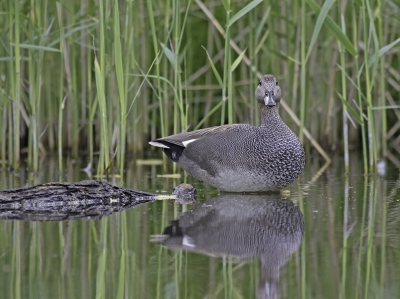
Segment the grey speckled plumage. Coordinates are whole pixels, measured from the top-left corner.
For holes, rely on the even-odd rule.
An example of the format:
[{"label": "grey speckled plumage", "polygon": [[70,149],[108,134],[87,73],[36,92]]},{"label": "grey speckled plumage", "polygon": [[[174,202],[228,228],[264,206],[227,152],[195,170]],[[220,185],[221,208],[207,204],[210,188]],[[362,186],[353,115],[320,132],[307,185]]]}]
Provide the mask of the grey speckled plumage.
[{"label": "grey speckled plumage", "polygon": [[278,83],[273,75],[264,75],[260,80],[255,93],[261,113],[261,127],[256,127],[246,124],[234,124],[215,127],[173,135],[151,141],[151,145],[162,147],[166,155],[193,176],[221,190],[234,192],[277,191],[286,187],[290,184],[300,175],[304,168],[305,160],[304,150],[297,136],[287,126],[279,116],[279,105],[281,97],[281,90]]}]

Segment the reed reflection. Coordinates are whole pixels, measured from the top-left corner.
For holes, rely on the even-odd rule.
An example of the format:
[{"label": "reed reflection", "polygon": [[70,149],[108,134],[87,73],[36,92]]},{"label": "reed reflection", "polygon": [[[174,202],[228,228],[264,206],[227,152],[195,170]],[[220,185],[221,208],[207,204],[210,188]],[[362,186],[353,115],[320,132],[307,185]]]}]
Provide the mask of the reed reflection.
[{"label": "reed reflection", "polygon": [[257,298],[279,298],[279,276],[280,270],[286,263],[291,255],[298,250],[303,237],[304,229],[304,218],[299,208],[286,197],[279,195],[247,195],[225,194],[209,200],[204,203],[200,203],[173,222],[171,226],[166,227],[162,235],[152,235],[152,241],[172,249],[181,249],[215,257],[234,257],[243,262],[252,257],[259,257],[261,261],[261,268],[257,292]]}]

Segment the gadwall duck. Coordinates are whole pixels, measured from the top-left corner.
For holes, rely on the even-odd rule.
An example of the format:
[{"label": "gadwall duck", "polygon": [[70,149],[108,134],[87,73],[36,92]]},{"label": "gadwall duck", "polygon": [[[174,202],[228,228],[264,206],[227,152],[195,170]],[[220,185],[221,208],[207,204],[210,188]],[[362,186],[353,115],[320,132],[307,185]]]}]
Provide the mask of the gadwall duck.
[{"label": "gadwall duck", "polygon": [[281,96],[281,90],[276,79],[273,75],[265,75],[260,78],[255,94],[261,114],[261,126],[257,127],[246,124],[233,124],[214,127],[172,135],[149,142],[151,145],[163,148],[164,153],[172,160],[180,165],[183,169],[196,178],[205,182],[223,191],[236,192],[277,191],[289,186],[303,171],[305,162],[305,155],[303,147],[298,138],[282,120],[279,114],[279,107]]}]

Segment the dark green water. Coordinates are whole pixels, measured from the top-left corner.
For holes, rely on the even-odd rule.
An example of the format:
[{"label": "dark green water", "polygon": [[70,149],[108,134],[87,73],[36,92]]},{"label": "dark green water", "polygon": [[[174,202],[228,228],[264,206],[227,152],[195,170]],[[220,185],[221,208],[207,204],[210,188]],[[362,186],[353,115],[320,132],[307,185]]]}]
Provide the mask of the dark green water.
[{"label": "dark green water", "polygon": [[[0,220],[0,298],[283,298],[400,298],[400,213],[399,170],[388,165],[384,175],[363,176],[361,162],[355,154],[351,160],[350,175],[344,175],[343,162],[338,158],[322,172],[322,162],[309,158],[304,173],[290,188],[290,196],[246,196],[227,194],[218,196],[217,190],[189,177],[188,181],[198,189],[197,202],[186,206],[176,204],[171,200],[146,204],[94,221],[36,222]],[[87,165],[66,160],[66,171],[60,176],[57,172],[57,160],[47,159],[42,164],[39,176],[23,170],[17,175],[5,170],[0,170],[0,189],[12,188],[52,181],[77,181],[89,178],[81,169]],[[125,188],[169,194],[183,179],[169,179],[156,177],[162,173],[162,166],[138,166],[132,162],[127,168]]]}]

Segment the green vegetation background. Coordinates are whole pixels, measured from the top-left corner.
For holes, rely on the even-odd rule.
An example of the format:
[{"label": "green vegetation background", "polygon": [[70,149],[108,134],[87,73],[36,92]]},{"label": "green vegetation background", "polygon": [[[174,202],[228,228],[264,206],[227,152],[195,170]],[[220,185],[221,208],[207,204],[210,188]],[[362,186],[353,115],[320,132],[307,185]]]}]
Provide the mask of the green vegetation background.
[{"label": "green vegetation background", "polygon": [[18,169],[22,152],[27,148],[29,165],[37,171],[40,152],[57,151],[61,162],[64,152],[76,157],[84,152],[92,159],[96,152],[100,153],[98,172],[103,172],[114,161],[122,173],[126,154],[141,155],[149,150],[147,141],[165,135],[223,123],[248,122],[257,125],[259,121],[253,92],[260,74],[273,73],[282,87],[285,107],[280,111],[283,119],[302,139],[309,154],[314,148],[321,154],[338,151],[343,152],[348,166],[348,151],[352,149],[363,151],[365,172],[373,170],[377,160],[398,147],[400,75],[399,70],[399,1],[313,1],[233,1],[176,0],[94,1],[2,0],[0,4],[0,65],[1,81],[0,104],[0,160]]}]

